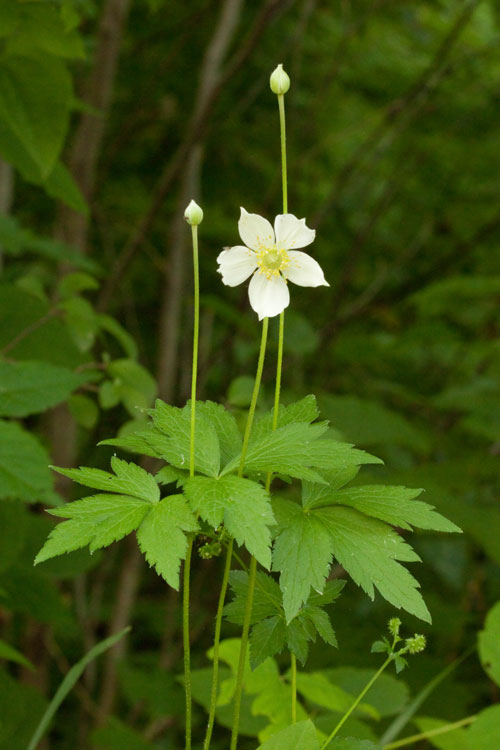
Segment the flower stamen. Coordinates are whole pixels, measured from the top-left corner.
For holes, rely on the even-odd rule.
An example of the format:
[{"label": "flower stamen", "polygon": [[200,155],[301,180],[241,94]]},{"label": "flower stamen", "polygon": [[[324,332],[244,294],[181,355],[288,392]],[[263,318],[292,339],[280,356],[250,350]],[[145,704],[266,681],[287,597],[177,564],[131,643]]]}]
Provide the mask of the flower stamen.
[{"label": "flower stamen", "polygon": [[274,276],[278,276],[281,272],[285,270],[290,263],[290,259],[286,250],[275,247],[266,247],[262,246],[256,253],[256,258],[258,266],[258,272],[264,274],[268,280]]}]

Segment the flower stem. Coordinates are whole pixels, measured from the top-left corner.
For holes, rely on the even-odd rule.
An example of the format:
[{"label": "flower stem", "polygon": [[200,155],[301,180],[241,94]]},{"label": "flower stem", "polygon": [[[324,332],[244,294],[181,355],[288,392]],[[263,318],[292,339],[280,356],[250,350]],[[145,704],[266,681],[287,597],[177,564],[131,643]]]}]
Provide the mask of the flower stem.
[{"label": "flower stem", "polygon": [[197,384],[197,372],[198,358],[199,336],[199,269],[198,246],[198,225],[192,225],[193,259],[194,283],[194,319],[193,342],[192,374],[191,395],[190,447],[190,477],[194,477],[195,443],[196,396]]},{"label": "flower stem", "polygon": [[283,202],[283,212],[284,214],[288,213],[287,175],[286,137],[286,127],[285,114],[284,95],[282,94],[278,94],[279,117],[280,121],[281,154],[282,178]]},{"label": "flower stem", "polygon": [[428,731],[410,736],[383,746],[384,750],[395,750],[398,748],[413,744],[421,740],[447,733],[468,725],[472,723],[478,718],[475,714],[458,721],[444,725]]},{"label": "flower stem", "polygon": [[393,659],[392,660],[392,653],[385,661],[379,669],[370,680],[360,693],[346,713],[343,716],[321,747],[320,750],[325,750],[355,709],[369,690]]},{"label": "flower stem", "polygon": [[[254,592],[257,564],[253,555],[250,560],[248,579],[248,589],[240,648],[239,659],[235,691],[233,720],[230,750],[236,750],[238,737],[244,671]],[[244,466],[261,381],[266,347],[269,321],[267,317],[263,321],[261,343],[257,370],[252,397],[243,440],[242,450],[238,472],[240,478],[243,474]]]},{"label": "flower stem", "polygon": [[[184,677],[186,712],[185,739],[185,750],[191,750],[192,736],[192,706],[190,640],[190,574],[193,543],[193,535],[188,538],[188,544],[184,566],[183,579],[183,638],[184,660]],[[192,225],[193,264],[194,284],[194,315],[191,402],[190,427],[190,463],[189,467],[190,477],[194,477],[195,446],[196,395],[199,335],[199,268],[198,245],[198,225]]]},{"label": "flower stem", "polygon": [[256,406],[259,392],[264,362],[269,320],[266,316],[263,320],[261,340],[258,364],[250,406],[246,424],[240,461],[238,472],[238,476],[242,477],[244,466]]},{"label": "flower stem", "polygon": [[291,676],[292,698],[292,711],[291,709],[292,717],[292,724],[295,724],[297,720],[297,674],[296,657],[294,653],[291,653]]},{"label": "flower stem", "polygon": [[252,610],[256,576],[256,571],[257,563],[255,557],[251,556],[248,577],[248,588],[240,650],[234,701],[235,699],[230,750],[236,750],[237,746],[240,715],[242,693],[245,663],[247,651],[248,637]]},{"label": "flower stem", "polygon": [[193,537],[189,537],[188,544],[184,566],[183,585],[183,637],[184,659],[184,676],[185,698],[186,709],[185,724],[185,746],[186,750],[191,750],[192,718],[192,699],[190,661],[190,628],[189,611],[190,589],[190,571],[193,543]]},{"label": "flower stem", "polygon": [[219,662],[219,653],[222,618],[230,571],[233,551],[233,539],[231,539],[227,547],[225,564],[222,584],[219,596],[218,606],[215,625],[215,629],[213,655],[213,665],[208,724],[203,749],[209,750],[213,730],[217,697]]}]

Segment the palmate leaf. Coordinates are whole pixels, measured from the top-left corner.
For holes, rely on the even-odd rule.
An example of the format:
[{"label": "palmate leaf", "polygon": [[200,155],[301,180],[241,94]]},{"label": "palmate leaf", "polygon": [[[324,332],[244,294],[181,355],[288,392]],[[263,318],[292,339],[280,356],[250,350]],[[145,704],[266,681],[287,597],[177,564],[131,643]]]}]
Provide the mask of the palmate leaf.
[{"label": "palmate leaf", "polygon": [[[312,513],[305,514],[297,504],[277,498],[273,504],[278,523],[283,527],[275,542],[273,554],[273,570],[281,571],[280,584],[283,595],[283,604],[287,622],[289,623],[309,596],[311,587],[318,592],[322,592],[332,561],[332,546],[329,532]],[[289,515],[286,524],[280,523],[285,515]]]},{"label": "palmate leaf", "polygon": [[73,551],[88,545],[92,552],[122,538],[138,527],[145,516],[151,509],[151,504],[137,498],[120,495],[110,495],[101,494],[76,501],[50,511],[52,514],[69,520],[54,527],[47,540],[35,559],[35,564],[64,553]]},{"label": "palmate leaf", "polygon": [[[277,427],[282,427],[291,423],[303,423],[310,424],[318,418],[319,414],[315,396],[309,395],[299,401],[287,406],[280,404],[278,415]],[[252,429],[251,438],[254,441],[273,431],[273,410],[257,419],[256,420]]]},{"label": "palmate leaf", "polygon": [[219,441],[221,464],[224,465],[241,452],[242,438],[235,417],[220,404],[210,401],[201,402],[197,401],[197,410],[207,418],[213,426],[217,435]]},{"label": "palmate leaf", "polygon": [[283,618],[279,615],[274,615],[263,620],[253,627],[250,634],[250,663],[253,669],[254,669],[268,658],[280,653],[287,643],[287,627]]},{"label": "palmate leaf", "polygon": [[369,516],[374,517],[393,525],[409,530],[413,526],[425,529],[446,532],[461,532],[459,527],[435,511],[433,506],[413,499],[422,493],[422,489],[411,489],[400,486],[366,485],[357,487],[352,487],[335,491],[329,491],[325,488],[321,496],[314,501],[307,503],[309,508],[319,504],[324,505],[337,504],[351,507]]},{"label": "palmate leaf", "polygon": [[418,590],[419,584],[398,561],[416,561],[418,557],[393,529],[377,519],[370,518],[351,508],[340,506],[330,506],[307,510],[291,502],[279,499],[273,505],[280,527],[280,532],[276,540],[273,558],[273,569],[281,572],[280,583],[286,617],[288,622],[294,617],[307,598],[311,587],[321,592],[333,556],[372,599],[375,587],[395,607],[402,608],[426,621],[430,621],[430,615]]},{"label": "palmate leaf", "polygon": [[152,508],[137,531],[137,539],[140,547],[150,565],[155,567],[157,573],[163,577],[169,585],[178,591],[179,585],[179,571],[181,559],[185,559],[187,547],[187,540],[184,532],[195,532],[199,528],[195,518],[182,495],[173,495],[161,501]]},{"label": "palmate leaf", "polygon": [[[282,593],[277,583],[271,576],[259,571],[256,578],[251,620],[253,626],[250,637],[250,662],[253,670],[268,657],[280,652],[285,645],[293,652],[303,664],[306,660],[310,641],[314,641],[317,634],[327,643],[333,646],[337,645],[336,638],[328,616],[317,604],[324,605],[331,603],[338,597],[345,583],[344,581],[330,581],[325,586],[325,592],[323,596],[313,593],[305,606],[290,623],[286,623],[282,602]],[[244,622],[248,588],[248,574],[243,571],[233,571],[230,575],[230,585],[235,598],[224,609],[224,614],[229,621],[240,625]]]},{"label": "palmate leaf", "polygon": [[271,534],[269,529],[275,522],[268,494],[262,486],[250,480],[234,476],[226,476],[219,479],[203,477],[195,477],[186,482],[184,490],[194,511],[216,528],[223,523],[227,530],[240,545],[245,545],[248,550],[264,567],[269,568],[271,563]]},{"label": "palmate leaf", "polygon": [[136,464],[127,462],[114,456],[111,460],[111,465],[115,475],[98,469],[83,467],[76,469],[68,469],[57,467],[52,467],[59,473],[70,478],[79,483],[88,487],[121,494],[126,494],[146,501],[150,503],[157,503],[160,498],[160,492],[155,477]]},{"label": "palmate leaf", "polygon": [[[278,583],[270,576],[261,571],[257,571],[250,624],[255,624],[268,617],[279,613],[282,609],[282,595]],[[234,598],[231,602],[224,607],[224,614],[227,620],[235,624],[242,625],[244,621],[248,588],[248,574],[244,571],[230,571],[229,582]]]},{"label": "palmate leaf", "polygon": [[[154,425],[161,434],[155,441],[155,446],[164,460],[176,467],[183,469],[189,469],[190,451],[191,407],[187,405],[181,409],[166,404],[158,399],[155,404],[155,408],[151,413]],[[219,474],[221,456],[219,440],[215,427],[203,412],[203,408],[198,408],[196,412],[195,423],[195,456],[194,467],[196,471],[215,478]]]},{"label": "palmate leaf", "polygon": [[[300,423],[290,423],[250,441],[245,460],[245,472],[265,472],[269,471],[324,484],[327,482],[315,469],[344,469],[350,466],[358,466],[365,463],[381,463],[380,459],[354,448],[349,444],[323,438],[322,437],[328,429],[327,423],[312,424]],[[226,474],[237,469],[240,459],[237,455],[224,469],[222,474]]]}]

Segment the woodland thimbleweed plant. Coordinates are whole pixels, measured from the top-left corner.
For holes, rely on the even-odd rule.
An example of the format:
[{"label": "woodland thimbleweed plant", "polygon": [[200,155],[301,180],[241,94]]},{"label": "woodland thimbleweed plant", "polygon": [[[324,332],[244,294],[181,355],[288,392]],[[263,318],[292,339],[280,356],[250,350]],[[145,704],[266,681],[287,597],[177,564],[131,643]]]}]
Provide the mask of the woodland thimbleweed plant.
[{"label": "woodland thimbleweed plant", "polygon": [[[339,440],[326,421],[318,421],[319,413],[313,394],[285,406],[280,401],[285,323],[284,312],[289,303],[288,281],[304,287],[329,286],[318,262],[299,249],[312,245],[316,232],[288,211],[285,108],[284,99],[291,81],[280,65],[270,79],[271,90],[277,96],[280,127],[283,206],[273,226],[265,219],[242,209],[238,227],[244,245],[224,249],[217,258],[224,285],[235,286],[252,276],[249,287],[250,304],[262,322],[260,347],[252,396],[243,435],[233,414],[222,404],[196,399],[199,325],[198,229],[204,214],[193,200],[184,213],[192,232],[194,280],[194,323],[191,398],[181,409],[158,400],[149,414],[147,427],[133,434],[108,440],[101,443],[158,459],[163,464],[155,474],[124,458],[111,457],[112,473],[92,468],[55,468],[60,473],[98,492],[49,511],[65,521],[55,526],[34,562],[39,562],[88,545],[91,553],[135,531],[140,549],[151,566],[175,590],[181,587],[180,570],[182,561],[184,673],[183,680],[186,699],[185,750],[190,750],[193,741],[190,645],[190,564],[195,544],[202,560],[226,551],[215,620],[212,675],[208,690],[208,720],[204,738],[194,738],[206,750],[210,749],[218,702],[233,703],[230,750],[237,749],[243,691],[246,687],[270,722],[258,735],[264,750],[272,734],[274,750],[288,750],[298,738],[309,737],[307,747],[316,750],[327,747],[385,668],[394,661],[397,671],[405,666],[404,655],[418,653],[426,643],[420,634],[402,642],[398,617],[388,623],[392,642],[386,638],[375,643],[372,650],[388,653],[386,660],[357,698],[336,687],[342,718],[329,736],[314,726],[298,694],[305,689],[296,663],[306,664],[309,643],[318,637],[334,648],[338,643],[326,608],[339,598],[346,581],[328,579],[333,561],[373,600],[376,589],[389,604],[430,623],[430,614],[419,591],[419,584],[402,563],[420,560],[397,529],[409,531],[414,527],[444,532],[461,531],[429,505],[416,499],[422,490],[361,483],[357,476],[361,466],[380,464],[380,459]],[[255,413],[263,371],[270,317],[280,316],[273,408],[267,413]],[[300,485],[300,496],[271,490],[275,477]],[[241,627],[241,639],[221,640],[223,617]],[[281,675],[274,657],[284,651],[291,669]],[[232,678],[219,682],[220,660],[230,665]],[[231,588],[233,599],[226,604],[227,588]]]}]

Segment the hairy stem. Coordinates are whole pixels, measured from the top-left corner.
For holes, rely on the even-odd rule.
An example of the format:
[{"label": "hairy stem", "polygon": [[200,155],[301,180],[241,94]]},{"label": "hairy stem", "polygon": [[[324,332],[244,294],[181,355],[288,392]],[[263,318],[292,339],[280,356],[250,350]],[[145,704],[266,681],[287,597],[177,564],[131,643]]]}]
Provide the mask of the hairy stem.
[{"label": "hairy stem", "polygon": [[213,653],[213,665],[211,689],[210,700],[209,715],[206,734],[203,749],[208,750],[210,745],[214,723],[217,695],[218,682],[219,652],[223,610],[228,583],[233,551],[233,539],[231,539],[227,548],[225,565],[222,584],[219,598],[215,626],[214,644]]}]

